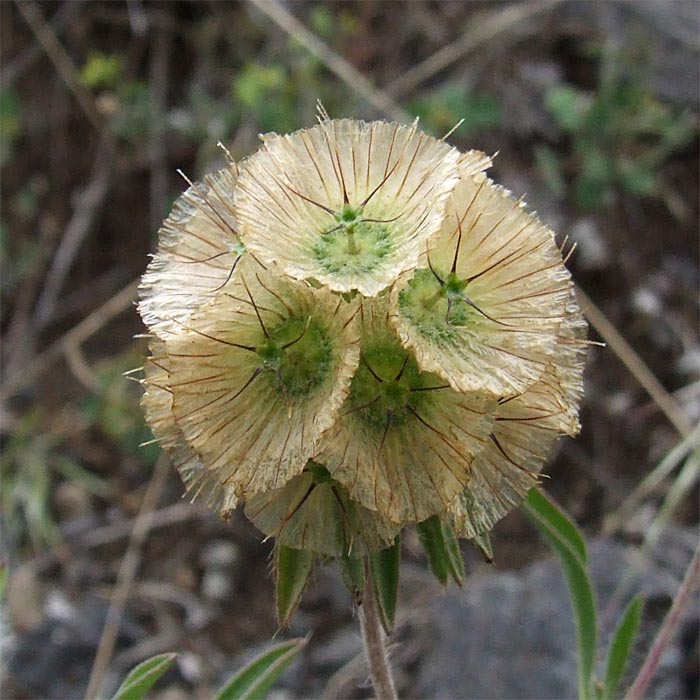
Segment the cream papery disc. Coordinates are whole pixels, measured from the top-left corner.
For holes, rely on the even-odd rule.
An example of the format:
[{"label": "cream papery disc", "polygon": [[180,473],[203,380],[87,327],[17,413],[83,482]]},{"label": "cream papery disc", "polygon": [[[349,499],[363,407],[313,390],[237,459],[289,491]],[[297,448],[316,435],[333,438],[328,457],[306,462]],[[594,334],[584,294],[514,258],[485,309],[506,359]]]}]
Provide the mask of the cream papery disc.
[{"label": "cream papery disc", "polygon": [[263,147],[243,163],[236,193],[235,213],[244,243],[263,263],[277,263],[284,273],[298,279],[314,279],[333,290],[343,292],[354,290],[371,297],[390,285],[400,273],[415,266],[432,236],[440,230],[447,198],[458,179],[461,155],[456,149],[421,132],[417,127],[383,122],[366,122],[344,119],[322,121],[315,127],[284,136],[270,135],[263,137]]},{"label": "cream papery disc", "polygon": [[149,343],[150,353],[145,366],[145,376],[142,382],[144,389],[141,402],[147,420],[158,443],[180,474],[186,486],[188,496],[194,501],[200,501],[226,517],[235,509],[237,502],[233,487],[221,484],[214,473],[206,469],[195,450],[187,443],[175,420],[173,413],[173,397],[170,385],[169,359],[165,352],[164,342],[154,337]]},{"label": "cream papery disc", "polygon": [[179,330],[178,322],[183,322],[195,311],[213,298],[232,276],[242,250],[236,231],[237,227],[233,209],[233,193],[237,180],[236,165],[230,164],[218,172],[205,176],[201,182],[193,185],[177,199],[170,214],[163,223],[158,233],[158,248],[143,277],[139,289],[140,299],[138,309],[147,327],[154,333],[163,338]]},{"label": "cream papery disc", "polygon": [[301,475],[293,478],[282,488],[254,496],[246,503],[245,514],[265,535],[275,537],[278,543],[296,549],[306,549],[328,557],[353,556],[358,557],[391,545],[401,528],[375,512],[363,507],[351,500],[342,486],[332,479],[318,476],[319,471],[327,471],[321,466],[312,463]]},{"label": "cream papery disc", "polygon": [[553,233],[504,190],[482,175],[463,177],[450,196],[441,233],[429,243],[426,263],[415,272],[406,273],[392,290],[392,322],[404,345],[414,350],[421,368],[437,373],[459,391],[486,391],[498,397],[508,397],[520,393],[539,379],[557,350],[559,328],[566,315],[572,284]]},{"label": "cream papery disc", "polygon": [[322,433],[331,426],[347,393],[359,356],[359,339],[353,317],[358,308],[323,289],[318,290],[260,267],[247,255],[242,261],[235,280],[208,305],[189,318],[186,328],[166,341],[175,419],[187,442],[196,450],[205,466],[224,486],[233,486],[237,495],[243,498],[281,486],[301,472],[308,459],[313,456]]},{"label": "cream papery disc", "polygon": [[494,419],[492,414],[498,403],[490,395],[456,392],[435,373],[421,372],[410,350],[403,349],[388,322],[387,298],[363,301],[361,309],[362,333],[362,358],[347,399],[334,426],[328,432],[316,459],[327,467],[332,476],[346,488],[351,497],[362,505],[399,524],[420,521],[446,510],[452,499],[468,485],[473,459],[485,447]]},{"label": "cream papery disc", "polygon": [[459,537],[469,538],[488,531],[515,506],[522,502],[528,490],[538,483],[538,473],[549,458],[560,435],[560,428],[566,409],[553,377],[548,375],[521,395],[502,401],[496,410],[494,427],[484,450],[479,453],[474,461],[469,482],[466,489],[454,500],[449,509]]},{"label": "cream papery disc", "polygon": [[486,446],[475,459],[467,488],[455,499],[449,510],[459,535],[468,538],[489,531],[495,523],[523,500],[529,489],[537,483],[537,475],[551,456],[560,435],[576,436],[579,431],[578,408],[583,392],[583,371],[587,346],[586,335],[587,327],[571,290],[565,316],[559,328],[557,349],[539,380],[521,394],[500,401],[495,411],[495,422]]}]

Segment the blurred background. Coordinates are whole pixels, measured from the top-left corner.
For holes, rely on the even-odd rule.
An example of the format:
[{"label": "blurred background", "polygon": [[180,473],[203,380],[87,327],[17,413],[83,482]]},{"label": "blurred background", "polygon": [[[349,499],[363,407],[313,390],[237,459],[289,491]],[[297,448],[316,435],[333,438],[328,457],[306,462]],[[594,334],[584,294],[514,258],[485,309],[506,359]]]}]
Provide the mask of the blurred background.
[{"label": "blurred background", "polygon": [[[0,2],[0,96],[2,371],[0,380],[2,608],[0,622],[4,698],[82,698],[91,677],[107,696],[136,662],[166,650],[180,653],[154,698],[205,698],[250,655],[268,643],[276,631],[268,543],[238,514],[230,523],[182,499],[183,485],[152,443],[139,406],[140,387],[122,374],[141,365],[146,348],[133,302],[161,221],[186,185],[176,169],[195,179],[223,164],[220,140],[238,160],[256,149],[259,132],[285,132],[312,125],[318,98],[332,116],[412,121],[439,138],[463,120],[449,140],[459,148],[498,152],[491,176],[527,201],[552,228],[578,245],[570,263],[593,339],[608,343],[590,351],[580,438],[562,442],[544,485],[581,526],[589,540],[605,635],[629,594],[641,590],[648,599],[638,657],[666,612],[698,539],[700,377],[698,237],[700,6],[695,0],[628,2],[461,2],[422,0],[341,2]],[[515,511],[493,531],[494,565],[464,542],[470,577],[465,589],[442,592],[428,571],[414,532],[405,535],[399,620],[393,658],[402,697],[559,698],[575,694],[574,632],[561,573],[521,513]],[[318,570],[287,635],[313,634],[309,645],[272,697],[369,697],[353,606],[333,569]],[[652,697],[698,697],[698,612],[691,605],[652,685]]]}]

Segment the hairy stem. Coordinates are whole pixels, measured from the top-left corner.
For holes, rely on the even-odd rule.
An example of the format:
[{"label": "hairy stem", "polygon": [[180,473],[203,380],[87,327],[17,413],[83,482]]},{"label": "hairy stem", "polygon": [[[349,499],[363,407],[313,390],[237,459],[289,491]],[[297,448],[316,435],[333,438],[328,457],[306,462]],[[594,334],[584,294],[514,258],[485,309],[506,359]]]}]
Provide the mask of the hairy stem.
[{"label": "hairy stem", "polygon": [[377,700],[396,700],[397,696],[386,650],[383,632],[371,579],[368,575],[359,611],[359,615],[365,653],[369,668],[372,683]]}]

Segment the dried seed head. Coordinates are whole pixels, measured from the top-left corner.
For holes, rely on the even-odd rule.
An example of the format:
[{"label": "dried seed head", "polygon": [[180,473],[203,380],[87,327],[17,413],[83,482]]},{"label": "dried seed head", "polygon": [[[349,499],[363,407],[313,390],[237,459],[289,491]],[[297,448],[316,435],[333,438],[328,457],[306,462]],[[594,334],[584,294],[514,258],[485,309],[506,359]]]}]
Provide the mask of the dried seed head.
[{"label": "dried seed head", "polygon": [[237,500],[232,486],[220,484],[216,473],[209,471],[203,464],[198,455],[185,439],[175,420],[173,413],[173,396],[170,386],[169,359],[166,353],[163,341],[153,337],[149,344],[151,354],[147,360],[145,367],[145,376],[142,382],[144,389],[142,405],[147,420],[159,444],[179,472],[186,486],[188,496],[193,500],[201,501],[226,517],[236,508]]},{"label": "dried seed head", "polygon": [[346,119],[321,121],[316,127],[284,136],[268,135],[262,148],[245,162],[237,188],[236,213],[244,243],[265,263],[277,262],[284,273],[298,279],[314,279],[339,293],[354,290],[371,297],[390,285],[400,273],[415,266],[429,239],[440,229],[446,199],[458,179],[459,151],[411,127],[385,122],[368,123]]}]

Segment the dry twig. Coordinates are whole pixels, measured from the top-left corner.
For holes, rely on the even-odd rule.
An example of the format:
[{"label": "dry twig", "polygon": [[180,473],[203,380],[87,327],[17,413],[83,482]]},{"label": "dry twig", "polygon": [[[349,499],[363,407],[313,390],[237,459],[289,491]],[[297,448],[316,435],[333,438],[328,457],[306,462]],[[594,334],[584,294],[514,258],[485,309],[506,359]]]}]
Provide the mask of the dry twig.
[{"label": "dry twig", "polygon": [[165,485],[169,469],[169,461],[162,455],[157,463],[147,488],[138,514],[127,550],[122,560],[103,630],[97,650],[85,696],[87,700],[98,697],[104,676],[109,666],[113,653],[121,620],[128,596],[141,560],[141,549],[149,531],[153,513]]},{"label": "dry twig", "polygon": [[497,37],[522,27],[526,21],[555,7],[558,3],[551,0],[532,0],[528,2],[516,3],[495,11],[479,21],[477,21],[457,40],[440,49],[424,61],[414,66],[383,89],[392,99],[397,99],[411,92],[434,75],[460,59],[466,54],[474,51],[484,45],[494,41]]},{"label": "dry twig", "polygon": [[96,107],[93,98],[80,82],[77,70],[72,60],[59,41],[51,26],[47,24],[34,0],[20,0],[16,5],[39,42],[81,107],[86,116],[98,132],[103,133],[103,120]]},{"label": "dry twig", "polygon": [[337,76],[381,113],[396,121],[406,123],[412,121],[410,115],[393,100],[380,90],[373,86],[369,80],[345,59],[336,53],[275,0],[250,0],[256,7],[321,61]]},{"label": "dry twig", "polygon": [[687,416],[677,402],[661,384],[643,360],[582,289],[577,286],[576,293],[581,309],[591,325],[599,334],[610,348],[614,352],[649,395],[653,399],[670,422],[683,437],[687,437],[692,430],[692,426]]},{"label": "dry twig", "polygon": [[130,307],[136,296],[138,286],[140,279],[136,279],[130,283],[103,305],[93,312],[68,332],[49,346],[28,365],[15,373],[0,386],[0,404],[30,384],[56,363],[67,350],[73,346],[81,344],[115,317]]}]

